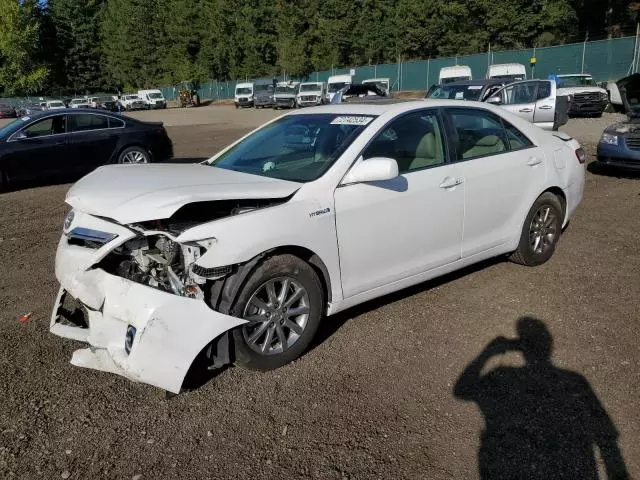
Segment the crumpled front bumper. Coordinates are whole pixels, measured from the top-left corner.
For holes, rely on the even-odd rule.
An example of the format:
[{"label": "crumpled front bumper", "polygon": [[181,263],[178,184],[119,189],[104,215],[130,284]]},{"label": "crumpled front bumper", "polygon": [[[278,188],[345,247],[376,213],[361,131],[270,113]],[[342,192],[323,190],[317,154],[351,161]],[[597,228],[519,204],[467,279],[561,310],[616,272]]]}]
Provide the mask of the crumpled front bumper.
[{"label": "crumpled front bumper", "polygon": [[[179,393],[185,376],[193,361],[207,344],[225,332],[244,323],[242,319],[222,314],[211,309],[204,301],[176,295],[112,275],[93,265],[109,251],[125,241],[119,237],[99,249],[87,248],[69,244],[64,234],[59,242],[56,258],[56,275],[61,285],[51,316],[50,331],[59,336],[89,343],[89,348],[74,351],[71,362],[74,365],[118,374],[132,380],[150,384],[174,393]],[[66,295],[70,295],[80,302],[86,313],[88,328],[62,323],[61,307]],[[125,228],[88,215],[76,215],[76,223],[110,225],[116,230],[126,230]],[[125,338],[128,327],[134,327],[136,332],[129,354],[125,349]]]}]

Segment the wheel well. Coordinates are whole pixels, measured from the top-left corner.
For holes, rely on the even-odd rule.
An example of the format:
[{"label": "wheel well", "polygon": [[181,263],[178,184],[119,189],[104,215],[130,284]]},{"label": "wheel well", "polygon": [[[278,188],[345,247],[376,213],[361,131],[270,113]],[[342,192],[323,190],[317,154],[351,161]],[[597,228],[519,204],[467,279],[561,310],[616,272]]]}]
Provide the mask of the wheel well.
[{"label": "wheel well", "polygon": [[562,210],[563,222],[566,215],[567,206],[567,202],[566,197],[562,189],[558,187],[551,187],[541,193],[549,192],[553,194],[558,198],[560,202],[562,207]]},{"label": "wheel well", "polygon": [[324,292],[325,303],[331,302],[331,282],[328,270],[326,266],[319,256],[310,250],[303,247],[295,246],[281,246],[269,251],[269,255],[290,254],[297,256],[312,266],[321,281]]},{"label": "wheel well", "polygon": [[114,162],[117,163],[120,157],[120,156],[126,149],[134,147],[138,147],[142,149],[148,153],[150,157],[152,156],[151,152],[147,147],[140,143],[130,143],[132,144],[127,144],[122,147],[119,149],[114,157]]}]

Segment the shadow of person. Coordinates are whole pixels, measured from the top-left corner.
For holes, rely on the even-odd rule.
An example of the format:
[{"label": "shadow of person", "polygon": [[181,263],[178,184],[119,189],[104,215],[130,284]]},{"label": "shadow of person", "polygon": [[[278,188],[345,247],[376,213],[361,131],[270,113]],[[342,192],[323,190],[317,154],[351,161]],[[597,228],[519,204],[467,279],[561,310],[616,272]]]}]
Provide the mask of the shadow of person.
[{"label": "shadow of person", "polygon": [[[551,363],[552,337],[542,321],[529,317],[522,317],[517,322],[518,339],[496,338],[467,366],[454,387],[455,398],[477,402],[485,420],[485,428],[481,435],[478,457],[480,479],[569,479],[593,480],[599,479],[595,448],[597,447],[604,464],[608,479],[629,479],[628,473],[617,443],[617,430],[585,378],[577,373],[557,368]],[[482,375],[483,368],[491,358],[509,351],[520,351],[526,364],[522,367],[498,367]]]}]

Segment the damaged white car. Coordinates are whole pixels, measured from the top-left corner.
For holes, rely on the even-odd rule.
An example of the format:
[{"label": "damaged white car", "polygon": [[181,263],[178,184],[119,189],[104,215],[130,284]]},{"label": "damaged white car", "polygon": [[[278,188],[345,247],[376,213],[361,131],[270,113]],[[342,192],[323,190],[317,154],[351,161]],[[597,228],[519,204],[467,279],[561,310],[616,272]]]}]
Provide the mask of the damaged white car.
[{"label": "damaged white car", "polygon": [[51,319],[51,332],[90,344],[72,355],[72,364],[111,372],[177,393],[195,359],[204,359],[211,369],[230,363],[261,370],[277,368],[299,357],[309,345],[322,319],[352,306],[497,255],[510,254],[519,263],[536,266],[551,258],[562,229],[581,200],[584,180],[584,153],[576,141],[563,134],[550,134],[501,109],[487,104],[462,105],[456,101],[420,101],[380,105],[331,105],[292,112],[261,127],[202,164],[110,166],[97,169],[73,186],[65,199],[72,208],[65,220],[54,269],[61,286]]}]

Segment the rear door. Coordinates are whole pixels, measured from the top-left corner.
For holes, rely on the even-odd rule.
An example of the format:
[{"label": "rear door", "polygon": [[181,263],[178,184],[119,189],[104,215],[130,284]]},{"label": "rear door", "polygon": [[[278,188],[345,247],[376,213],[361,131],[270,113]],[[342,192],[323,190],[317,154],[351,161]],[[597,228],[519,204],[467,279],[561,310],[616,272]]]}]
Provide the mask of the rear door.
[{"label": "rear door", "polygon": [[[69,119],[68,123],[70,132],[69,137],[71,152],[68,162],[69,168],[80,173],[88,172],[101,165],[108,163],[112,156],[118,141],[119,128],[110,128],[110,119],[108,115],[89,113],[73,113],[68,115]],[[121,124],[120,120],[114,119]]]}]

